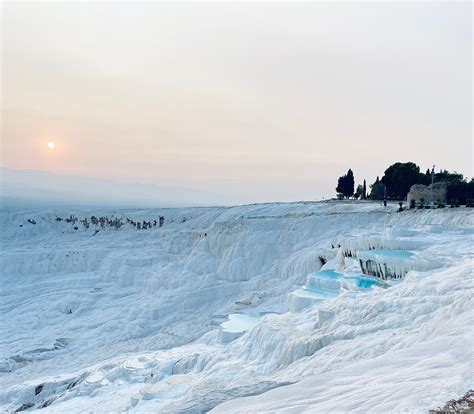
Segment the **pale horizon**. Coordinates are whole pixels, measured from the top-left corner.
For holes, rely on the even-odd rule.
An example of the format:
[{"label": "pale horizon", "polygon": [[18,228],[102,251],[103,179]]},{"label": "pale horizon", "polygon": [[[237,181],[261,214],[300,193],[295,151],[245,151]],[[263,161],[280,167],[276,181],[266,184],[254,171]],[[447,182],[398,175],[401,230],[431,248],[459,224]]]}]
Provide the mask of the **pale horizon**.
[{"label": "pale horizon", "polygon": [[139,183],[182,189],[181,199],[191,204],[237,204],[271,201],[317,200],[334,196],[338,177],[351,168],[359,185],[366,178],[368,186],[394,162],[414,161],[424,171],[434,165],[472,177],[472,7],[470,3],[230,3],[129,3],[12,3],[2,3],[2,167],[12,170],[29,170],[104,181]]}]

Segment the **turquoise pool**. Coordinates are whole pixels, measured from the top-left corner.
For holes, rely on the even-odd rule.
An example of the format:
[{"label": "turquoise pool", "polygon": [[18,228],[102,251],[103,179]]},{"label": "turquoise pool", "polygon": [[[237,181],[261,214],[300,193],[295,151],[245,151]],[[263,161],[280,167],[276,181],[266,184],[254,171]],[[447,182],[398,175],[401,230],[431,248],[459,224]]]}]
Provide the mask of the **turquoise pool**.
[{"label": "turquoise pool", "polygon": [[393,258],[405,259],[409,259],[413,257],[414,255],[412,252],[403,250],[391,250],[376,249],[372,250],[366,251],[360,253],[366,253]]},{"label": "turquoise pool", "polygon": [[228,332],[233,332],[235,333],[247,331],[253,327],[257,324],[259,318],[243,314],[236,313],[234,314],[229,314],[227,322],[222,323],[222,329]]},{"label": "turquoise pool", "polygon": [[329,270],[322,270],[311,274],[315,277],[322,278],[334,279],[338,279],[342,277],[343,275],[340,273],[332,269],[327,269]]}]

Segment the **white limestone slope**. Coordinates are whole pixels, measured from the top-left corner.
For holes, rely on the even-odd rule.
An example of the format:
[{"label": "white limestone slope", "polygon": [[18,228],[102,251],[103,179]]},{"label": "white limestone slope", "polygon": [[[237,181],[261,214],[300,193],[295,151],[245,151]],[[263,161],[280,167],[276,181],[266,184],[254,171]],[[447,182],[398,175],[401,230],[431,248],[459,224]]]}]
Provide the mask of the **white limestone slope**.
[{"label": "white limestone slope", "polygon": [[[110,211],[38,211],[4,212],[0,215],[2,254],[0,357],[0,410],[13,411],[19,408],[44,412],[206,412],[348,412],[425,411],[473,387],[472,368],[472,256],[473,214],[468,208],[396,213],[396,206],[386,209],[374,203],[341,203],[266,204],[235,207]],[[357,271],[357,261],[343,256],[367,247],[420,249],[415,254],[422,260],[439,262],[441,267],[424,271],[410,271],[388,289],[373,288],[363,293],[349,290],[295,313],[288,313],[288,294],[305,283],[307,274],[321,269],[320,255],[330,261],[324,266]],[[165,215],[165,226],[139,231],[128,225],[118,229],[74,228],[69,224],[55,220],[73,213],[79,218],[106,215],[144,221]],[[220,326],[233,312],[259,318],[256,326],[228,344],[219,339]],[[342,246],[331,249],[335,239]],[[38,224],[27,223],[29,217]]]}]

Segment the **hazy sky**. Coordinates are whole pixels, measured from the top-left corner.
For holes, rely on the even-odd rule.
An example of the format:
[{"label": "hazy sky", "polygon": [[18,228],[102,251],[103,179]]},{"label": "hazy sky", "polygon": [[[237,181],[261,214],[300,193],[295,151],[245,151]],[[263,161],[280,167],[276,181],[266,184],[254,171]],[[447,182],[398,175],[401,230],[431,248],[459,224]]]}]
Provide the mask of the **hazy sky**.
[{"label": "hazy sky", "polygon": [[[202,190],[214,195],[203,201],[209,203],[312,199],[333,195],[337,177],[352,167],[357,183],[365,178],[370,183],[394,161],[415,161],[425,170],[433,164],[472,176],[472,5],[467,2],[265,3],[61,3],[33,3],[20,2],[2,3],[2,167],[39,170],[60,174],[161,184]],[[47,149],[48,140],[58,145],[53,152]]]}]

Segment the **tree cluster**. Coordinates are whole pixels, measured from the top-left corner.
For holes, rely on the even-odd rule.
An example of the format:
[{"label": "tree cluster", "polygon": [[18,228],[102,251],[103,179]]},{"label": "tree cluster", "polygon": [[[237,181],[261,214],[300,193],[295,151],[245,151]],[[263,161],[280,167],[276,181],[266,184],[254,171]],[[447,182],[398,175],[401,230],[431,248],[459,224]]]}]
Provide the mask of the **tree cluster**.
[{"label": "tree cluster", "polygon": [[405,163],[396,163],[387,168],[384,173],[382,180],[386,187],[386,194],[388,198],[398,200],[404,200],[412,185],[417,184],[429,185],[433,183],[445,183],[447,188],[447,202],[453,204],[463,204],[472,205],[474,198],[474,193],[473,189],[474,183],[472,179],[468,182],[462,175],[456,172],[452,173],[446,170],[441,170],[437,173],[433,170],[427,169],[425,173],[421,173],[419,167],[415,164],[411,162]]},{"label": "tree cluster", "polygon": [[436,173],[428,168],[425,173],[420,172],[420,167],[412,162],[398,162],[389,166],[385,171],[381,179],[377,176],[375,182],[370,185],[370,194],[367,194],[366,181],[365,179],[362,185],[358,185],[354,193],[354,175],[351,169],[344,175],[339,177],[336,189],[339,198],[346,198],[351,197],[364,199],[369,198],[375,200],[391,199],[394,200],[405,200],[408,193],[412,185],[417,184],[429,185],[432,183],[446,183],[447,189],[447,202],[451,204],[465,204],[469,206],[474,206],[474,178],[469,181],[460,174],[456,172],[452,173],[446,170],[441,170]]}]

